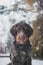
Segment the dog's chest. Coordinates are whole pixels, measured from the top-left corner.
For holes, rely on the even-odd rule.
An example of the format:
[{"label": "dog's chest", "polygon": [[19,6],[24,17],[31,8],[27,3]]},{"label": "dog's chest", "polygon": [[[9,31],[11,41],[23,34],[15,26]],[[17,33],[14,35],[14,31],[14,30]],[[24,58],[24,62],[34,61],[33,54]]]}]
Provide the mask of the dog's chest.
[{"label": "dog's chest", "polygon": [[20,65],[21,64],[22,65],[26,62],[27,62],[30,57],[31,59],[30,53],[31,55],[30,51],[31,53],[30,48],[29,46],[27,49],[27,46],[23,47],[25,46],[20,46],[16,45],[15,47],[14,45],[11,53],[11,59],[13,60],[13,64]]},{"label": "dog's chest", "polygon": [[24,51],[15,51],[13,52],[14,56],[25,56],[26,54],[26,52]]},{"label": "dog's chest", "polygon": [[17,60],[23,60],[21,61],[28,59],[28,58],[31,54],[30,48],[31,49],[29,45],[27,44],[23,46],[24,45],[20,45],[14,44],[12,50],[12,55],[11,53],[12,58],[15,58]]},{"label": "dog's chest", "polygon": [[24,51],[14,51],[13,59],[14,57],[16,60],[17,61],[23,62],[27,60],[28,58],[28,54]]},{"label": "dog's chest", "polygon": [[25,50],[23,50],[23,48],[21,46],[17,47],[18,46],[13,46],[13,48],[11,52],[12,59],[13,58],[21,58],[21,59],[25,58],[25,57],[27,54]]}]

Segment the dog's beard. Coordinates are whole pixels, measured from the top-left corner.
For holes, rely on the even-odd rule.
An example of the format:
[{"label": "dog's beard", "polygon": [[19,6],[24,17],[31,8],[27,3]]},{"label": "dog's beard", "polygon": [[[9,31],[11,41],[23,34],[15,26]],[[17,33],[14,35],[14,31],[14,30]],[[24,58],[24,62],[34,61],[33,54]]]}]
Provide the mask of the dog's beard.
[{"label": "dog's beard", "polygon": [[25,44],[23,43],[26,42],[28,39],[27,35],[22,31],[20,31],[16,36],[16,41],[21,44]]}]

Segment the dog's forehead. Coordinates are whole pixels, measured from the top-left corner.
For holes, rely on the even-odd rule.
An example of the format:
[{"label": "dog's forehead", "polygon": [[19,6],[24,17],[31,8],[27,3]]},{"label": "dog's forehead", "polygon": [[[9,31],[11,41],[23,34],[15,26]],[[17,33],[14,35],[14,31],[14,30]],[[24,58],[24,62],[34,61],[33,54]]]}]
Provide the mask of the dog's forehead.
[{"label": "dog's forehead", "polygon": [[29,25],[25,22],[20,22],[16,24],[13,26],[14,32],[16,30],[18,32],[22,31],[23,33],[25,29],[25,32],[29,27]]},{"label": "dog's forehead", "polygon": [[20,32],[17,32],[22,35],[23,33],[24,35],[24,31],[20,30]]}]

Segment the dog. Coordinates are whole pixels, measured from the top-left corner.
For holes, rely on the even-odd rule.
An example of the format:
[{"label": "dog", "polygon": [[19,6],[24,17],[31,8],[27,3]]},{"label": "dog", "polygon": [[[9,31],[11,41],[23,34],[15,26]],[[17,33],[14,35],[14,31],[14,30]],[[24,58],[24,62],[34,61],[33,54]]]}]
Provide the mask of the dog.
[{"label": "dog", "polygon": [[22,21],[16,24],[11,27],[10,32],[13,36],[15,40],[12,45],[11,52],[10,53],[10,57],[11,63],[8,64],[10,65],[31,65],[31,53],[32,55],[31,50],[31,45],[29,39],[30,36],[32,35],[33,31],[32,27],[25,22],[26,21]]}]

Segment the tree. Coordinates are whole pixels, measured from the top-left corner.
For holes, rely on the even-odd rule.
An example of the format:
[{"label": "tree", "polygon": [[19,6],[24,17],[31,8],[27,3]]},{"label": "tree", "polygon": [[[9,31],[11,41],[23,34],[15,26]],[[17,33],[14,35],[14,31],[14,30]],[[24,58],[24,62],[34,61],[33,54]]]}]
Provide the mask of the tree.
[{"label": "tree", "polygon": [[32,41],[33,44],[32,45],[33,53],[37,55],[36,56],[40,57],[38,58],[43,58],[43,16],[39,17],[38,15],[38,19],[35,21],[33,21],[33,29],[34,29]]},{"label": "tree", "polygon": [[23,0],[26,2],[31,5],[33,5],[33,4],[35,0]]}]

